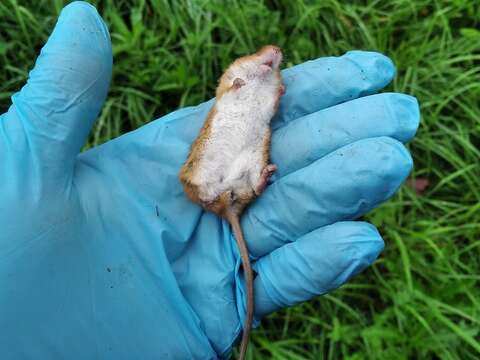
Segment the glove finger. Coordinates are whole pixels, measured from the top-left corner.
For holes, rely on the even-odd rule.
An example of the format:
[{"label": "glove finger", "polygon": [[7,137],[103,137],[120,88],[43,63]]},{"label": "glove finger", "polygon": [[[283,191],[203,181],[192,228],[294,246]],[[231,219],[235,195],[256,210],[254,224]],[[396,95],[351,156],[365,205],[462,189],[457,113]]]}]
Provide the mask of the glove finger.
[{"label": "glove finger", "polygon": [[242,218],[242,225],[250,252],[255,257],[263,256],[317,228],[340,221],[352,220],[366,213],[379,205],[393,195],[410,172],[412,165],[412,160],[408,152],[400,142],[388,137],[380,137],[361,140],[341,148],[308,166],[288,175],[273,183],[247,210]]},{"label": "glove finger", "polygon": [[287,123],[298,118],[334,105],[363,96],[375,93],[390,83],[395,74],[395,67],[389,58],[376,52],[358,51],[350,51],[339,57],[325,57],[306,62],[282,71],[282,75],[286,91],[280,102],[279,110],[272,124],[274,129],[281,127]]},{"label": "glove finger", "polygon": [[94,7],[85,2],[74,2],[63,9],[54,30],[42,50],[25,86],[12,97],[12,104],[7,115],[10,121],[25,130],[29,148],[44,166],[43,168],[60,168],[63,173],[66,166],[71,165],[84,143],[91,127],[101,108],[105,99],[111,78],[112,62],[111,44],[107,28]]},{"label": "glove finger", "polygon": [[374,226],[364,222],[339,222],[313,231],[303,236],[295,242],[288,244],[259,259],[255,264],[255,269],[258,274],[254,282],[255,302],[255,317],[260,318],[276,310],[306,301],[316,296],[327,293],[337,288],[361,271],[373,263],[383,249],[384,245],[382,238]]},{"label": "glove finger", "polygon": [[322,110],[300,118],[273,132],[271,148],[271,159],[278,167],[272,181],[308,165],[331,152],[341,147],[359,140],[371,137],[389,136],[402,142],[407,142],[414,136],[419,124],[420,119],[418,102],[415,98],[407,95],[394,93],[384,93],[364,97]]}]

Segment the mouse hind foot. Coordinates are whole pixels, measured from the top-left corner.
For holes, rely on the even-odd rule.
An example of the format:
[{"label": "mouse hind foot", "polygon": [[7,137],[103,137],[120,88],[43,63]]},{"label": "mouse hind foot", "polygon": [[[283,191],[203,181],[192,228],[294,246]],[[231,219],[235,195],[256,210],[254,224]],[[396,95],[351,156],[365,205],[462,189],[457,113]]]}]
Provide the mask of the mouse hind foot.
[{"label": "mouse hind foot", "polygon": [[259,179],[255,187],[254,191],[257,196],[261,195],[264,191],[270,178],[274,173],[277,169],[277,166],[273,164],[269,164],[264,167],[262,171]]}]

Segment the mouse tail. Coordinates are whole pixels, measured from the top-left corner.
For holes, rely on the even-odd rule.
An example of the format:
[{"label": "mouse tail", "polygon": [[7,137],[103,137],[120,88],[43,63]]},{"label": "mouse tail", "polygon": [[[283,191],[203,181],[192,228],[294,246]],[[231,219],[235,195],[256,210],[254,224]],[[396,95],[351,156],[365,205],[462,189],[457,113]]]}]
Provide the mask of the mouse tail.
[{"label": "mouse tail", "polygon": [[245,278],[247,294],[247,307],[245,321],[243,325],[243,331],[240,350],[239,360],[244,360],[246,355],[253,320],[254,310],[253,276],[253,272],[251,266],[248,249],[244,238],[240,223],[239,217],[236,213],[232,213],[227,216],[227,220],[231,224],[240,254]]}]

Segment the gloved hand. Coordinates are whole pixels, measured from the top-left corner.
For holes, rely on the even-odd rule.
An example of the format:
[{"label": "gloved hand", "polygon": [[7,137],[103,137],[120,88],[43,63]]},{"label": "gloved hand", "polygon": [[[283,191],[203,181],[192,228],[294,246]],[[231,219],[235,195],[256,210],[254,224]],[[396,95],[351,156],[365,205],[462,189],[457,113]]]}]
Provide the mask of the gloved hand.
[{"label": "gloved hand", "polygon": [[[137,130],[84,153],[78,154],[105,99],[111,75],[112,57],[108,30],[92,6],[79,2],[66,6],[25,87],[12,97],[12,106],[0,119],[0,359],[210,359],[228,356],[240,332],[245,307],[239,255],[228,224],[187,200],[176,175],[213,102],[176,111]],[[414,135],[420,118],[416,99],[396,93],[373,94],[390,82],[395,73],[391,61],[378,53],[354,51],[340,57],[321,58],[283,71],[286,92],[273,124],[272,161],[280,167],[265,193],[245,212],[242,222],[256,271],[255,288],[257,320],[271,312],[333,290],[373,262],[383,248],[383,240],[372,224],[351,221],[384,202],[396,191],[411,169],[412,161],[403,144]]]}]

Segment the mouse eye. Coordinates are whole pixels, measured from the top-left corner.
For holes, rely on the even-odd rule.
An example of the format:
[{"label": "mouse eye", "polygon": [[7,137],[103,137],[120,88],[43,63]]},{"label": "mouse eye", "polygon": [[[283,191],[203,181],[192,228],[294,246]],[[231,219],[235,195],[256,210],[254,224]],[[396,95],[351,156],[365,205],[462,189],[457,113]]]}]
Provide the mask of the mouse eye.
[{"label": "mouse eye", "polygon": [[262,64],[267,66],[269,67],[272,67],[273,65],[273,61],[271,60],[269,61],[268,61]]}]

